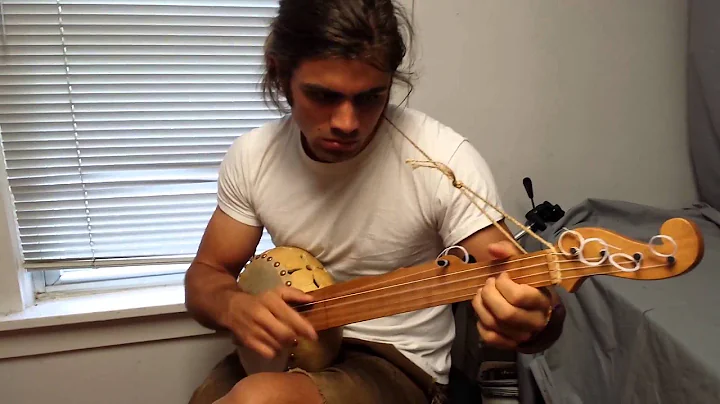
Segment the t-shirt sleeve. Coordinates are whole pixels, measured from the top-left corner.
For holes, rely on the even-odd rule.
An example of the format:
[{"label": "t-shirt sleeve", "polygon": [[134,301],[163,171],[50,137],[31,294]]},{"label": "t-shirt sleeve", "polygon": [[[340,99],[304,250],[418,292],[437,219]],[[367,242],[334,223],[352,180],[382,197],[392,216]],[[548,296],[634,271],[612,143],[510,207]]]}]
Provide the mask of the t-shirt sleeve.
[{"label": "t-shirt sleeve", "polygon": [[[496,221],[502,220],[503,215],[480,199],[453,186],[451,181],[447,176],[443,175],[436,192],[436,200],[438,204],[438,230],[445,246],[454,245],[476,232],[492,224],[491,220],[474,204],[473,199],[481,207]],[[457,180],[492,204],[502,209],[501,203],[493,176],[487,163],[477,150],[465,139],[457,148],[447,164],[453,172]]]},{"label": "t-shirt sleeve", "polygon": [[219,169],[218,180],[217,198],[218,206],[221,210],[236,220],[251,226],[260,226],[262,225],[253,208],[251,196],[251,188],[248,178],[249,174],[246,155],[250,154],[243,148],[241,139],[237,139],[231,146],[222,161]]}]

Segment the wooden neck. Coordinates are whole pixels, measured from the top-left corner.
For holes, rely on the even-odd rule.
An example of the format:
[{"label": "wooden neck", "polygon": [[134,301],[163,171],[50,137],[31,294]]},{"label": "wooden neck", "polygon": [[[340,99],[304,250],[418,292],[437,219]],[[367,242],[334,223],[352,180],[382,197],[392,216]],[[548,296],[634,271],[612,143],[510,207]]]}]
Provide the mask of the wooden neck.
[{"label": "wooden neck", "polygon": [[346,282],[336,284],[310,292],[315,300],[312,304],[298,306],[298,311],[305,316],[318,331],[376,318],[473,299],[480,287],[484,285],[487,279],[506,271],[515,282],[537,287],[548,286],[552,284],[547,250],[534,253],[515,256],[505,261],[491,261],[483,263],[466,263],[454,257],[450,257],[450,265],[440,266],[433,261],[417,266],[400,268],[390,273],[375,276],[359,278]]}]

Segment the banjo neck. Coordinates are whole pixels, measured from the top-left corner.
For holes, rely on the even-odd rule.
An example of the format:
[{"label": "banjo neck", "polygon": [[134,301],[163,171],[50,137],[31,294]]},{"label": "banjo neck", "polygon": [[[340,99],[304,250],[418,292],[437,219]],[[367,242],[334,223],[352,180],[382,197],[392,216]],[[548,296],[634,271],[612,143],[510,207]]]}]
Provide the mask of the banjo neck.
[{"label": "banjo neck", "polygon": [[312,303],[300,305],[296,308],[318,331],[367,320],[458,302],[472,300],[481,286],[491,277],[506,271],[515,282],[541,287],[553,284],[551,267],[554,255],[545,250],[535,253],[516,256],[504,261],[491,261],[483,263],[466,263],[457,257],[450,255],[416,266],[400,268],[390,273],[354,279],[346,282],[334,284],[308,293],[315,299]]},{"label": "banjo neck", "polygon": [[318,331],[348,324],[436,306],[471,300],[488,279],[505,272],[517,283],[537,287],[558,285],[570,292],[577,290],[585,279],[598,275],[645,281],[671,278],[685,273],[693,268],[701,261],[704,254],[704,241],[698,226],[692,221],[682,218],[673,218],[664,222],[658,235],[641,242],[602,228],[588,227],[564,231],[553,248],[517,255],[504,260],[496,260],[470,264],[453,255],[443,255],[437,259],[415,266],[401,268],[386,274],[360,278],[324,287],[308,292],[314,298],[313,302],[295,307]]}]

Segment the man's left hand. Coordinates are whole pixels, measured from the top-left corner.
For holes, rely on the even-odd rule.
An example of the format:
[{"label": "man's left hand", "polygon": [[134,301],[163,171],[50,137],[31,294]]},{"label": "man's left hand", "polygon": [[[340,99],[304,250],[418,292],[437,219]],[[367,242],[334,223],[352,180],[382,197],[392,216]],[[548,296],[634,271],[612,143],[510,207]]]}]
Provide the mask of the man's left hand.
[{"label": "man's left hand", "polygon": [[[472,302],[475,311],[478,317],[477,326],[482,342],[499,348],[514,349],[520,344],[529,340],[536,334],[544,329],[548,323],[551,310],[551,299],[539,289],[528,285],[519,284],[512,280],[508,273],[504,272],[496,278],[489,277],[484,286],[479,289]],[[501,241],[488,245],[490,255],[498,259],[504,259],[520,253],[510,241]]]}]

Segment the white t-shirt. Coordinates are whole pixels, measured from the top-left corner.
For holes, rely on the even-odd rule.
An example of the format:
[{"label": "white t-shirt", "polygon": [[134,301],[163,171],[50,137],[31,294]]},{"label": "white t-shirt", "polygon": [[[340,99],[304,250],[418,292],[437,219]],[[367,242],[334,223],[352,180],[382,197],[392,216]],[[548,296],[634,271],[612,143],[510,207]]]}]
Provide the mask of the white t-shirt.
[{"label": "white t-shirt", "polygon": [[[444,248],[455,244],[492,223],[444,175],[434,168],[412,168],[405,159],[425,159],[406,139],[384,120],[370,144],[356,158],[338,163],[323,163],[310,159],[302,149],[299,128],[289,115],[240,136],[231,146],[221,166],[218,185],[218,206],[230,216],[245,224],[265,227],[276,245],[296,246],[307,250],[322,262],[337,282],[367,275],[383,274],[397,268],[419,264],[435,258]],[[447,384],[451,361],[450,350],[455,334],[454,320],[450,306],[440,306],[344,326],[344,336],[391,344],[440,383]],[[386,116],[433,159],[448,165],[462,182],[499,207],[499,199],[491,172],[484,159],[470,143],[450,128],[415,110],[391,106],[385,112]],[[502,216],[489,207],[487,211],[497,220]]]}]

